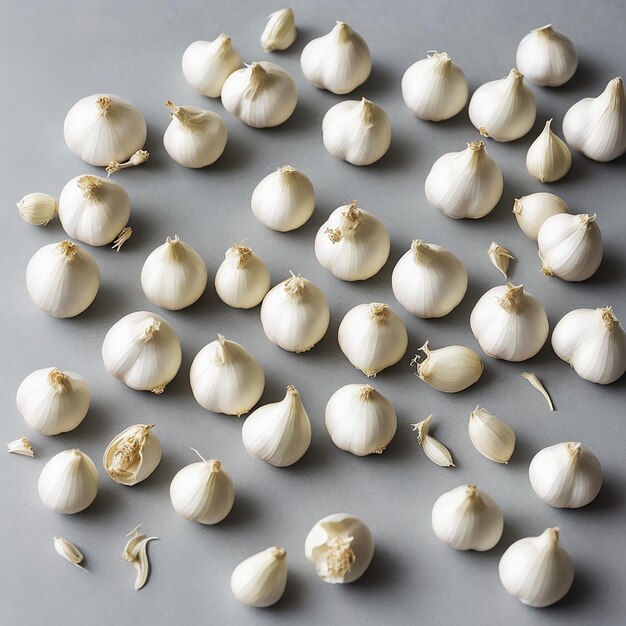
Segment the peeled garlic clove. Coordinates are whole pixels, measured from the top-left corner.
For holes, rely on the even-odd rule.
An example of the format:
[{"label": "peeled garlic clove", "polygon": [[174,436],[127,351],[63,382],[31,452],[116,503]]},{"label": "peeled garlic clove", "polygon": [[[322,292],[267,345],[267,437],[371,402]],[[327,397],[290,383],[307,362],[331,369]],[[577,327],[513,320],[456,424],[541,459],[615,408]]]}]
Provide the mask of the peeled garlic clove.
[{"label": "peeled garlic clove", "polygon": [[38,192],[34,192],[26,195],[16,204],[22,219],[31,224],[45,226],[56,214],[58,206],[55,198],[48,194]]},{"label": "peeled garlic clove", "polygon": [[80,564],[84,559],[83,555],[75,545],[69,541],[61,537],[54,537],[54,547],[57,553],[64,559],[82,569],[84,569]]},{"label": "peeled garlic clove", "polygon": [[437,465],[443,467],[455,467],[450,451],[440,442],[429,434],[430,427],[433,415],[432,414],[424,420],[416,424],[411,425],[414,431],[418,432],[417,440],[423,451],[430,460]]},{"label": "peeled garlic clove", "polygon": [[531,384],[544,398],[549,407],[550,411],[554,411],[554,407],[551,399],[547,391],[539,379],[534,373],[528,372],[524,372],[520,375]]},{"label": "peeled garlic clove", "polygon": [[308,560],[314,563],[319,577],[326,582],[334,584],[350,583],[355,581],[364,574],[371,562],[374,552],[374,541],[371,531],[360,519],[344,513],[339,513],[327,516],[317,522],[308,535],[305,541],[305,555]]},{"label": "peeled garlic clove", "polygon": [[147,537],[144,533],[139,530],[140,526],[138,526],[127,536],[132,536],[127,543],[122,554],[122,558],[131,564],[136,569],[137,574],[134,586],[135,591],[141,589],[145,584],[147,580],[149,572],[149,563],[147,553],[147,545],[152,540],[158,539],[158,537]]},{"label": "peeled garlic clove", "polygon": [[295,16],[293,10],[289,8],[284,8],[273,13],[268,17],[268,21],[261,36],[261,45],[266,52],[271,52],[277,50],[284,50],[290,47],[297,37],[297,32],[295,22]]},{"label": "peeled garlic clove", "polygon": [[503,190],[503,178],[498,166],[485,149],[484,142],[479,141],[466,144],[467,148],[463,151],[446,153],[434,163],[425,181],[425,192],[428,202],[447,216],[456,219],[478,219],[490,213],[499,201]]},{"label": "peeled garlic clove", "polygon": [[503,275],[506,280],[507,276],[510,260],[514,258],[507,249],[494,242],[492,242],[488,251],[489,257],[493,264]]},{"label": "peeled garlic clove", "polygon": [[538,234],[541,226],[548,218],[558,214],[569,213],[568,205],[558,196],[554,194],[545,192],[538,192],[515,200],[513,210],[516,219],[519,226],[526,236],[535,241],[537,241]]},{"label": "peeled garlic clove", "polygon": [[571,154],[567,145],[550,129],[552,119],[548,119],[542,132],[529,148],[526,158],[526,166],[530,175],[541,182],[553,182],[560,179],[567,174],[571,165]]},{"label": "peeled garlic clove", "polygon": [[515,447],[516,438],[515,434],[509,426],[483,408],[477,406],[470,415],[468,429],[470,440],[478,452],[493,462],[507,464],[512,455]]},{"label": "peeled garlic clove", "polygon": [[7,446],[8,452],[24,456],[34,457],[34,451],[30,443],[26,437],[23,437],[8,443]]},{"label": "peeled garlic clove", "polygon": [[234,570],[231,577],[231,589],[235,597],[241,602],[249,606],[260,608],[271,606],[280,600],[285,590],[288,572],[286,550],[281,547],[273,546],[242,561]]},{"label": "peeled garlic clove", "polygon": [[124,485],[131,486],[143,481],[156,469],[161,459],[161,447],[158,437],[153,433],[154,424],[137,424],[127,428],[115,437],[108,446],[103,457],[103,464],[106,472],[114,481]]}]

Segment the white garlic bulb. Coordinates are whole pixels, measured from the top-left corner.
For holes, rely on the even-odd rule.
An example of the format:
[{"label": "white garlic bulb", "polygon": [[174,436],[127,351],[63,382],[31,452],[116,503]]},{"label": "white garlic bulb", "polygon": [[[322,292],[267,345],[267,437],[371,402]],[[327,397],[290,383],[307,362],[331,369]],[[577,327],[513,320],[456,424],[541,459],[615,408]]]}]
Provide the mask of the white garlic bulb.
[{"label": "white garlic bulb", "polygon": [[478,354],[466,346],[454,345],[434,350],[429,349],[427,341],[419,350],[423,351],[427,357],[419,363],[419,356],[415,357],[416,372],[418,377],[432,387],[446,393],[457,393],[476,383],[483,373],[484,365]]},{"label": "white garlic bulb", "polygon": [[294,11],[290,8],[284,8],[273,13],[268,17],[268,21],[261,36],[261,45],[266,52],[271,52],[277,50],[284,50],[290,47],[296,39],[297,34]]},{"label": "white garlic bulb", "polygon": [[38,482],[38,493],[45,506],[55,512],[65,514],[75,514],[89,507],[96,497],[98,489],[98,474],[96,466],[88,456],[77,449],[62,451],[52,457],[42,469]]},{"label": "white garlic bulb", "polygon": [[520,228],[526,236],[535,241],[537,240],[540,227],[548,218],[554,215],[569,212],[567,204],[558,196],[554,194],[545,192],[538,192],[515,200],[513,210],[515,217]]},{"label": "white garlic bulb", "polygon": [[25,221],[31,224],[45,226],[56,215],[58,207],[56,199],[47,193],[33,192],[23,197],[17,204],[20,215]]},{"label": "white garlic bulb", "polygon": [[619,379],[626,371],[626,333],[617,319],[611,307],[595,309],[577,309],[565,315],[555,326],[551,340],[553,348],[558,357],[570,364],[579,376],[586,380],[600,384],[609,384]]},{"label": "white garlic bulb", "polygon": [[527,134],[534,124],[536,116],[536,105],[533,93],[524,83],[523,74],[516,69],[512,69],[507,77],[497,80],[488,82],[479,87],[472,96],[469,106],[469,116],[472,123],[483,136],[492,138],[500,142],[506,142],[516,140]]},{"label": "white garlic bulb", "polygon": [[106,473],[116,482],[124,485],[131,486],[143,481],[151,475],[159,464],[162,456],[160,442],[153,429],[155,424],[137,424],[127,428],[116,436],[107,447],[103,456],[103,463]]},{"label": "white garlic bulb", "polygon": [[524,361],[537,354],[544,344],[548,336],[549,326],[545,309],[535,297],[523,290],[523,285],[515,286],[509,283],[493,288],[486,292],[479,300],[472,311],[470,318],[471,330],[485,353],[494,358],[510,361]]},{"label": "white garlic bulb", "polygon": [[340,102],[329,109],[322,120],[322,135],[324,146],[329,153],[337,158],[358,166],[370,165],[382,158],[389,148],[391,141],[391,125],[387,112],[363,97],[362,100],[352,100]]},{"label": "white garlic bulb", "polygon": [[390,250],[390,239],[386,228],[376,217],[364,210],[357,207],[357,202],[353,201],[350,205],[343,205],[334,210],[318,230],[315,241],[315,254],[320,264],[339,279],[348,281],[365,280],[378,273],[387,261]]},{"label": "white garlic bulb", "polygon": [[91,397],[91,391],[88,381],[78,374],[71,372],[63,372],[55,368],[44,368],[35,371],[28,375],[19,386],[16,397],[17,408],[27,424],[36,431],[45,435],[55,435],[73,430],[83,421],[89,408]]},{"label": "white garlic bulb", "polygon": [[574,577],[574,566],[569,555],[559,544],[559,528],[549,528],[537,537],[529,537],[518,540],[509,547],[502,556],[499,563],[499,575],[504,588],[526,605],[539,608],[554,604],[566,595],[572,585]]},{"label": "white garlic bulb", "polygon": [[571,154],[567,146],[551,129],[552,119],[548,119],[542,132],[536,140],[531,144],[526,157],[526,167],[531,176],[543,183],[556,181],[565,176],[571,167]]},{"label": "white garlic bulb", "polygon": [[252,607],[263,608],[275,604],[282,596],[286,586],[288,571],[286,550],[281,547],[273,546],[244,560],[234,570],[231,577],[231,589],[235,597],[242,603]]},{"label": "white garlic bulb", "polygon": [[284,122],[292,115],[297,103],[297,91],[295,83],[289,73],[281,67],[273,63],[267,62],[256,62],[232,73],[226,80],[222,88],[221,97],[223,105],[227,111],[251,127],[261,128],[278,126]]},{"label": "white garlic bulb", "polygon": [[404,356],[408,345],[408,335],[403,321],[388,305],[380,303],[358,305],[349,311],[344,317],[338,329],[338,342],[343,353],[354,366],[368,376],[374,376],[382,370],[395,364]]},{"label": "white garlic bulb", "polygon": [[413,431],[417,431],[417,441],[425,455],[434,463],[441,467],[455,467],[452,456],[448,448],[430,434],[430,428],[432,421],[433,415],[431,414],[424,420],[418,423],[411,424]]},{"label": "white garlic bulb", "polygon": [[299,353],[308,351],[325,336],[330,320],[330,312],[328,302],[322,291],[316,285],[299,275],[293,275],[274,287],[269,291],[262,302],[260,314],[264,333],[271,342],[288,351]]},{"label": "white garlic bulb", "polygon": [[457,550],[464,550],[487,551],[494,547],[500,539],[503,531],[504,520],[500,509],[494,500],[485,492],[480,490],[474,485],[461,485],[439,497],[432,508],[432,527],[435,534],[442,542]]},{"label": "white garlic bulb", "polygon": [[67,145],[72,152],[88,164],[99,166],[106,166],[113,161],[124,162],[134,153],[143,148],[147,134],[146,122],[140,111],[131,103],[117,96],[109,94],[95,94],[84,98],[75,103],[67,114],[64,123],[64,136]]},{"label": "white garlic bulb", "polygon": [[73,317],[81,313],[89,307],[97,295],[100,284],[100,271],[95,258],[84,249],[68,240],[63,242],[46,245],[37,251],[29,261],[26,272],[26,286],[31,299],[36,306],[49,315],[61,318]]},{"label": "white garlic bulb", "polygon": [[280,232],[287,232],[298,228],[308,221],[315,209],[315,193],[311,181],[301,172],[289,165],[285,165],[263,178],[255,188],[251,200],[252,211],[256,218],[267,227]]},{"label": "white garlic bulb", "polygon": [[429,51],[426,58],[416,62],[405,71],[402,80],[402,95],[407,106],[419,119],[433,121],[440,121],[448,119],[458,114],[464,107],[468,99],[468,86],[462,69],[454,63],[446,52]]},{"label": "white garlic bulb", "polygon": [[201,40],[191,43],[186,49],[182,58],[182,69],[185,79],[190,86],[198,92],[206,96],[216,98],[220,96],[223,84],[229,75],[241,67],[243,63],[236,49],[232,46],[231,39],[227,34],[221,34],[213,41],[205,41]]},{"label": "white garlic bulb", "polygon": [[442,317],[451,312],[462,300],[467,290],[468,276],[464,265],[458,257],[447,250],[437,245],[424,243],[420,240],[413,240],[410,249],[400,259],[394,268],[392,275],[392,290],[399,303],[411,314],[421,318]]},{"label": "white garlic bulb", "polygon": [[568,281],[584,281],[593,275],[599,267],[603,257],[602,235],[596,221],[596,215],[582,214],[576,215],[564,214],[553,215],[543,223],[539,231],[537,239],[542,266],[541,272],[549,276],[555,276]]},{"label": "white garlic bulb", "polygon": [[483,408],[477,406],[471,413],[469,418],[468,429],[470,440],[478,452],[493,462],[507,464],[512,455],[515,447],[516,438],[515,434],[509,426]]},{"label": "white garlic bulb", "polygon": [[339,448],[358,456],[364,456],[374,453],[379,454],[383,452],[392,440],[397,430],[397,418],[395,410],[388,399],[369,385],[355,384],[350,384],[342,387],[332,395],[327,404],[325,412],[325,421],[328,432],[334,444]]},{"label": "white garlic bulb", "polygon": [[177,335],[168,322],[158,315],[144,311],[128,314],[113,325],[106,334],[102,347],[102,356],[105,367],[111,375],[133,389],[140,390],[149,390],[157,394],[163,393],[166,385],[176,376],[182,361],[182,351]]},{"label": "white garlic bulb", "polygon": [[318,88],[325,89],[339,95],[346,94],[352,91],[366,81],[370,74],[372,66],[370,51],[364,39],[344,22],[338,21],[333,29],[327,34],[311,41],[304,48],[301,55],[300,63],[304,76]]},{"label": "white garlic bulb", "polygon": [[181,241],[177,235],[173,238],[167,236],[166,242],[151,252],[144,263],[141,273],[141,285],[144,293],[149,300],[158,306],[171,310],[179,310],[189,306],[198,300],[205,290],[208,278],[207,268],[201,256],[191,247]]},{"label": "white garlic bulb", "polygon": [[456,219],[466,218],[478,219],[490,213],[499,201],[503,190],[503,179],[499,167],[487,152],[482,141],[468,143],[465,150],[447,153],[440,157],[433,165],[425,181],[425,192],[428,202],[447,216]]}]

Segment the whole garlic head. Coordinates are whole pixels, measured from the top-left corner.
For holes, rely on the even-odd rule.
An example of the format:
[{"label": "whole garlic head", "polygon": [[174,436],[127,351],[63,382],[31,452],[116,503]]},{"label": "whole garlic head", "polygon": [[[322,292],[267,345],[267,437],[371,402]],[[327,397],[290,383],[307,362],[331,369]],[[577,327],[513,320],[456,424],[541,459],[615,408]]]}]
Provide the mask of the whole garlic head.
[{"label": "whole garlic head", "polygon": [[124,485],[131,486],[143,481],[151,475],[161,461],[161,447],[158,437],[153,433],[154,424],[137,424],[127,428],[115,437],[110,443],[105,451],[103,458],[103,464],[106,472],[114,481]]},{"label": "whole garlic head", "polygon": [[261,36],[261,45],[266,52],[271,52],[277,50],[284,50],[290,47],[296,39],[297,34],[294,11],[290,8],[284,8],[273,13],[268,17],[268,21],[264,30]]},{"label": "whole garlic head", "polygon": [[16,205],[23,220],[31,224],[44,226],[57,214],[58,205],[54,197],[45,193],[36,192],[25,195]]},{"label": "whole garlic head", "polygon": [[554,194],[545,192],[538,192],[515,200],[513,210],[515,217],[520,228],[526,236],[535,241],[537,241],[539,230],[543,223],[550,217],[554,215],[569,212],[567,204],[558,196]]},{"label": "whole garlic head", "polygon": [[281,547],[273,546],[242,561],[234,570],[231,577],[231,589],[235,597],[242,603],[252,607],[263,608],[275,604],[282,596],[285,590],[288,572],[286,550]]},{"label": "whole garlic head", "polygon": [[571,167],[571,154],[567,146],[551,129],[552,118],[546,122],[542,132],[529,148],[526,158],[526,167],[531,176],[543,183],[556,181],[565,176]]}]

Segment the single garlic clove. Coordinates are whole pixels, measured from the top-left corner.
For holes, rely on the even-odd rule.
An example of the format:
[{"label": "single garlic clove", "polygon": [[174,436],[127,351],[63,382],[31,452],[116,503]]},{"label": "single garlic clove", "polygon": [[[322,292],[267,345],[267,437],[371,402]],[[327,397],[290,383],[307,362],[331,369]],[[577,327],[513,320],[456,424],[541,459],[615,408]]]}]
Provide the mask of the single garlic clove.
[{"label": "single garlic clove", "polygon": [[34,451],[30,443],[26,437],[23,437],[8,443],[7,446],[8,452],[24,456],[34,457]]},{"label": "single garlic clove", "polygon": [[58,206],[55,198],[48,194],[36,192],[25,195],[16,205],[22,218],[27,222],[31,224],[45,226],[56,215]]},{"label": "single garlic clove", "polygon": [[513,210],[517,223],[526,236],[536,242],[541,225],[549,218],[557,214],[568,213],[569,209],[565,202],[557,195],[545,192],[538,192],[515,200]]},{"label": "single garlic clove", "polygon": [[285,590],[288,575],[287,556],[286,550],[281,547],[273,546],[242,561],[234,570],[231,576],[231,589],[235,597],[241,602],[249,606],[260,608],[271,606],[280,600]]},{"label": "single garlic clove", "polygon": [[468,429],[470,440],[478,452],[493,462],[507,464],[512,455],[515,447],[516,439],[515,434],[509,426],[483,408],[477,406],[470,415]]},{"label": "single garlic clove", "polygon": [[570,169],[571,163],[571,154],[567,146],[551,129],[552,119],[549,119],[546,123],[543,131],[530,147],[526,157],[526,167],[531,176],[543,183],[556,181],[564,177]]},{"label": "single garlic clove", "polygon": [[295,16],[293,10],[289,8],[284,8],[273,13],[268,17],[268,21],[261,36],[261,45],[266,52],[271,52],[277,50],[284,50],[290,47],[297,37],[297,32],[295,22]]},{"label": "single garlic clove", "polygon": [[80,550],[71,542],[61,537],[54,537],[54,547],[57,553],[63,558],[69,562],[86,571],[84,567],[80,565],[84,558]]},{"label": "single garlic clove", "polygon": [[147,537],[144,533],[139,530],[141,526],[138,526],[126,536],[132,537],[127,543],[122,554],[122,558],[129,563],[136,569],[137,573],[134,585],[135,590],[141,589],[147,581],[150,568],[147,553],[147,546],[150,541],[158,539],[158,537]]},{"label": "single garlic clove", "polygon": [[493,264],[503,275],[506,281],[508,272],[509,264],[510,260],[514,258],[507,249],[494,242],[492,242],[488,250],[489,257]]},{"label": "single garlic clove", "polygon": [[428,458],[437,465],[443,467],[455,467],[450,451],[440,442],[429,434],[430,427],[433,415],[432,414],[424,420],[416,424],[411,425],[414,431],[418,433],[417,439],[418,443]]},{"label": "single garlic clove", "polygon": [[543,396],[547,403],[550,410],[554,412],[554,407],[551,399],[547,391],[541,382],[538,378],[534,373],[524,372],[520,375],[526,380]]}]

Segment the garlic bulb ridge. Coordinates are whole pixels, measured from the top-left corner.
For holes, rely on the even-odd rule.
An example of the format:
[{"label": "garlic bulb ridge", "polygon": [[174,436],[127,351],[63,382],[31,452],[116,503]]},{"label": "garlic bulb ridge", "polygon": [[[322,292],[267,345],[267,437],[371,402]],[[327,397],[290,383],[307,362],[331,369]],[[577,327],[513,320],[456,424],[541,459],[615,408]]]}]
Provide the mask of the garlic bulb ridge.
[{"label": "garlic bulb ridge", "polygon": [[541,182],[553,182],[560,179],[567,174],[571,165],[571,154],[567,146],[551,129],[552,118],[546,122],[542,132],[529,148],[526,158],[526,166],[530,175]]},{"label": "garlic bulb ridge", "polygon": [[280,600],[285,590],[288,572],[286,550],[281,547],[273,546],[242,561],[234,570],[231,577],[231,589],[235,597],[245,605],[260,608],[271,606]]},{"label": "garlic bulb ridge", "polygon": [[58,205],[54,197],[44,193],[36,192],[25,195],[16,205],[23,220],[31,224],[44,226],[57,214]]},{"label": "garlic bulb ridge", "polygon": [[550,217],[554,215],[569,212],[567,204],[558,196],[554,194],[543,192],[538,192],[515,200],[513,210],[517,223],[526,236],[535,241],[537,241],[539,230],[543,223]]},{"label": "garlic bulb ridge", "polygon": [[514,432],[509,426],[483,408],[477,406],[470,414],[468,429],[470,440],[478,452],[493,462],[507,464],[512,455],[514,450],[516,439]]},{"label": "garlic bulb ridge", "polygon": [[284,50],[290,47],[297,37],[297,32],[295,24],[295,16],[293,10],[289,8],[284,8],[273,13],[268,17],[268,21],[264,30],[261,36],[261,45],[266,52],[271,52],[277,50]]}]

